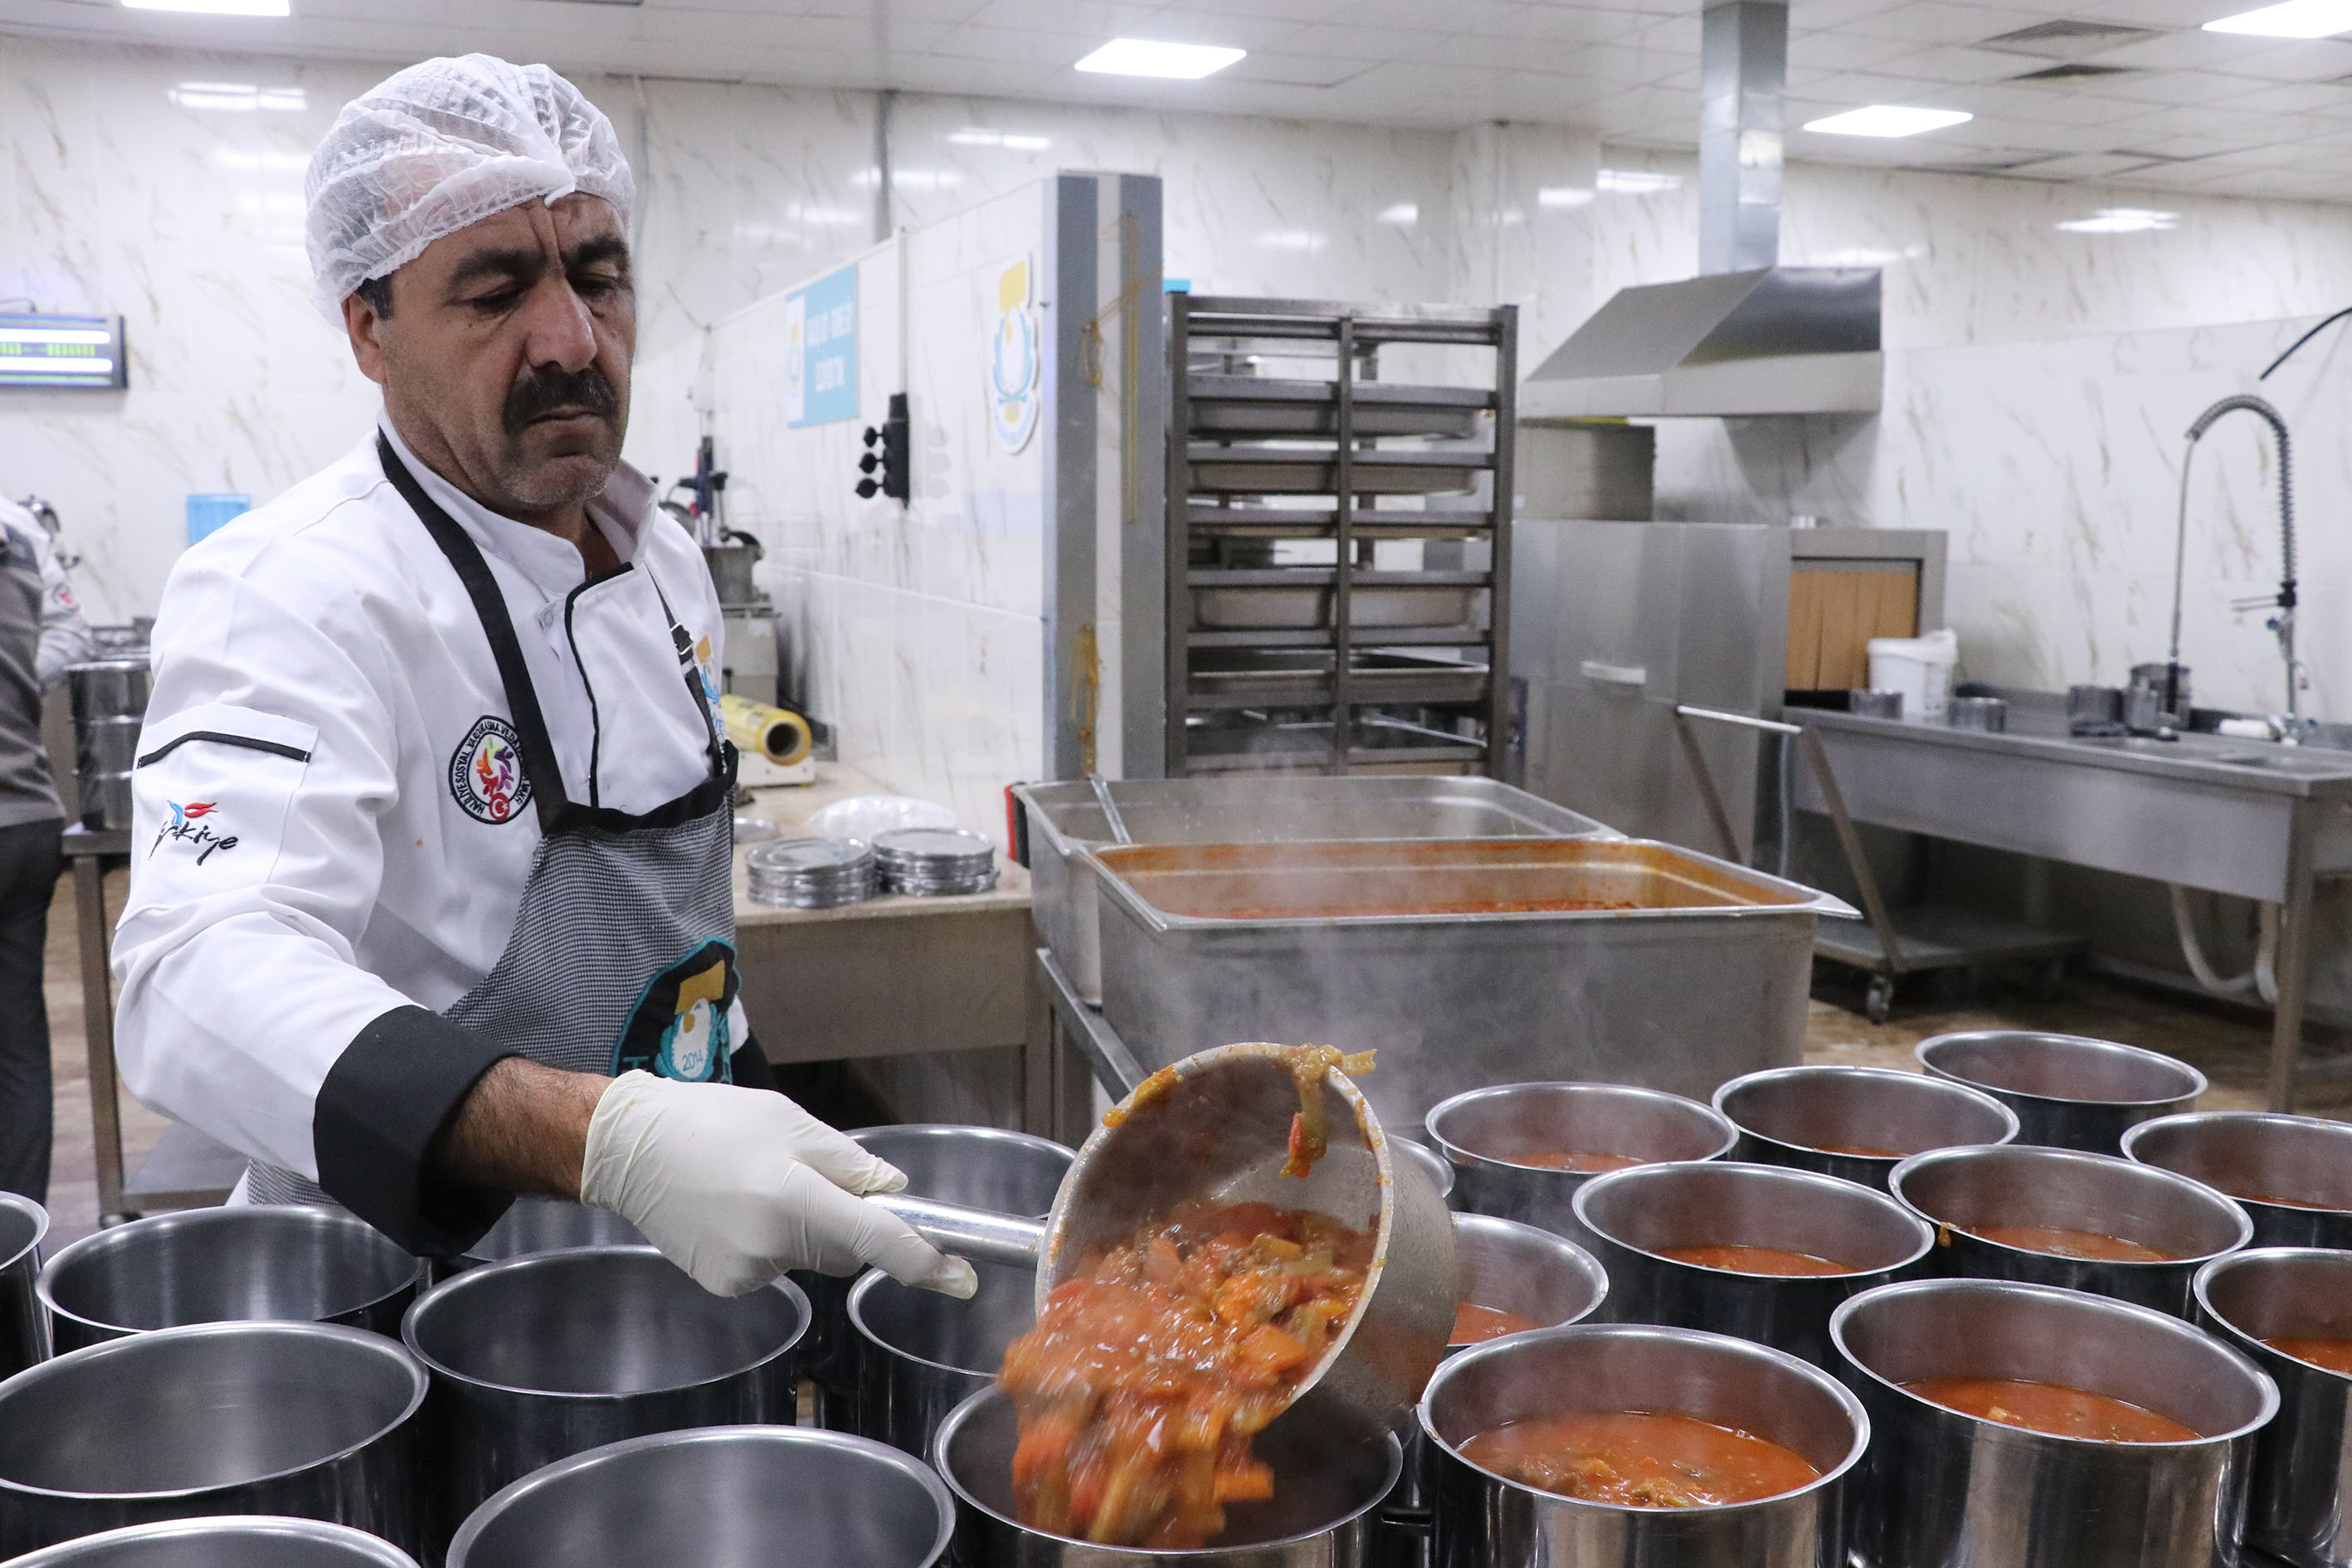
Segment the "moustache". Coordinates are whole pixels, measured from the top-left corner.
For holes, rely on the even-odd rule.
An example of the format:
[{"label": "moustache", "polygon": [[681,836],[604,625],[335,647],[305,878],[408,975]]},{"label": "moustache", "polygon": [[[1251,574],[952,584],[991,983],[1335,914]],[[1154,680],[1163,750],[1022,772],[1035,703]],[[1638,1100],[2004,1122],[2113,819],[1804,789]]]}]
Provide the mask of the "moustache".
[{"label": "moustache", "polygon": [[608,418],[619,412],[621,397],[607,376],[593,363],[575,373],[552,364],[536,366],[509,390],[502,409],[503,426],[509,435],[519,434],[532,421],[559,410],[583,411]]}]

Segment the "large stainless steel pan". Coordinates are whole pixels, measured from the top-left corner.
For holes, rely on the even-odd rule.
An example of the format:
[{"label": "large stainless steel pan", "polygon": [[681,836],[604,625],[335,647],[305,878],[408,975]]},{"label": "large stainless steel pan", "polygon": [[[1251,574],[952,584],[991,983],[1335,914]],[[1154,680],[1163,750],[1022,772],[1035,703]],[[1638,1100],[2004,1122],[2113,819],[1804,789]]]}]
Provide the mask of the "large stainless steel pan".
[{"label": "large stainless steel pan", "polygon": [[[2070,1289],[1987,1280],[1940,1279],[1888,1285],[1856,1297],[1839,1309],[1831,1327],[1847,1378],[1869,1413],[1874,1442],[1856,1483],[1856,1561],[1874,1568],[2210,1568],[2236,1562],[2254,1435],[2278,1410],[2277,1389],[2247,1358],[2172,1316]],[[2050,1436],[1956,1412],[1907,1391],[1904,1384],[1930,1377],[2011,1378],[2057,1384],[2136,1403],[2191,1428],[2195,1441],[2131,1445]]]},{"label": "large stainless steel pan", "polygon": [[447,1568],[930,1568],[943,1559],[955,1524],[953,1500],[928,1465],[880,1444],[845,1434],[782,1426],[735,1426],[660,1434],[600,1447],[532,1472],[491,1498],[469,1518],[450,1548]]},{"label": "large stainless steel pan", "polygon": [[1034,1262],[1036,1307],[1079,1268],[1090,1246],[1125,1241],[1143,1223],[1196,1196],[1316,1210],[1359,1225],[1374,1220],[1374,1255],[1358,1308],[1297,1392],[1319,1388],[1339,1408],[1383,1429],[1413,1403],[1444,1351],[1454,1321],[1458,1277],[1451,1219],[1440,1194],[1417,1168],[1395,1159],[1378,1119],[1354,1080],[1335,1070],[1319,1086],[1330,1131],[1329,1151],[1304,1178],[1279,1174],[1299,1099],[1287,1047],[1238,1043],[1202,1052],[1154,1074],[1092,1134],[1074,1163],[1044,1224],[895,1194],[876,1199],[945,1249],[1016,1267]]},{"label": "large stainless steel pan", "polygon": [[1097,879],[1083,853],[1092,847],[1124,842],[1165,845],[1533,837],[1615,837],[1615,832],[1596,820],[1486,777],[1270,777],[1108,781],[1103,787],[1125,830],[1115,830],[1102,799],[1087,781],[1015,785],[1029,822],[1034,920],[1082,1000],[1099,1006],[1103,999]]},{"label": "large stainless steel pan", "polygon": [[2021,1121],[2017,1142],[2116,1154],[2124,1132],[2137,1122],[2189,1110],[2209,1084],[2198,1069],[2162,1054],[2123,1044],[2084,1037],[2022,1031],[1992,1030],[1948,1034],[1919,1042],[1914,1052],[1927,1074],[1966,1083],[2009,1106]]},{"label": "large stainless steel pan", "polygon": [[2282,1352],[2271,1342],[2285,1338],[2352,1339],[2352,1252],[2319,1248],[2273,1247],[2234,1253],[2202,1268],[2194,1283],[2198,1324],[2244,1355],[2274,1382],[2281,1396],[2278,1415],[2255,1436],[2246,1542],[2300,1568],[2344,1568],[2352,1563],[2352,1376]]},{"label": "large stainless steel pan", "polygon": [[[1433,1381],[1418,1415],[1433,1453],[1436,1564],[1446,1568],[1846,1568],[1840,1544],[1841,1489],[1868,1444],[1871,1426],[1857,1400],[1832,1376],[1784,1352],[1726,1336],[1681,1328],[1582,1325],[1510,1336],[1455,1355]],[[1680,1414],[1754,1434],[1795,1451],[1821,1472],[1817,1480],[1793,1492],[1751,1503],[1672,1509],[1618,1507],[1570,1499],[1509,1481],[1463,1458],[1459,1450],[1471,1437],[1512,1421],[1586,1412],[1631,1410]]]},{"label": "large stainless steel pan", "polygon": [[362,1330],[315,1323],[247,1321],[165,1329],[100,1343],[55,1358],[0,1384],[0,1556],[124,1525],[214,1514],[282,1513],[349,1524],[407,1547],[415,1544],[415,1420],[426,1393],[426,1372],[397,1342]]},{"label": "large stainless steel pan", "polygon": [[2168,1116],[2137,1123],[2123,1135],[2122,1147],[2126,1159],[2177,1173],[2229,1194],[2246,1211],[2253,1225],[2252,1247],[2352,1248],[2352,1124],[2330,1119],[2247,1111],[2223,1111]]},{"label": "large stainless steel pan", "polygon": [[538,1253],[487,1265],[457,1275],[415,1301],[402,1327],[403,1340],[432,1376],[425,1415],[432,1472],[426,1537],[437,1549],[488,1496],[535,1468],[599,1445],[652,1433],[732,1423],[779,1423],[792,1419],[797,1385],[790,1355],[808,1321],[807,1300],[787,1279],[732,1299],[710,1295],[650,1247],[612,1247]]},{"label": "large stainless steel pan", "polygon": [[7,1568],[416,1568],[415,1559],[391,1543],[350,1527],[303,1519],[248,1515],[192,1520],[126,1527],[77,1539],[12,1560]]},{"label": "large stainless steel pan", "polygon": [[[1705,1099],[1725,1078],[1801,1060],[1816,917],[1853,912],[1829,895],[1672,846],[1633,839],[1520,839],[1433,842],[1096,847],[1084,852],[1101,886],[1104,1017],[1147,1069],[1244,1034],[1381,1047],[1382,1067],[1363,1087],[1384,1120],[1412,1126],[1437,1102],[1466,1089],[1535,1078],[1633,1083]],[[1472,905],[1557,905],[1580,901],[1625,906],[1460,913]]]},{"label": "large stainless steel pan", "polygon": [[59,1250],[41,1271],[37,1287],[60,1352],[136,1332],[201,1322],[261,1320],[337,1322],[397,1337],[401,1319],[423,1279],[423,1265],[364,1221],[345,1211],[319,1207],[255,1205],[186,1210],[148,1217],[99,1231]]}]

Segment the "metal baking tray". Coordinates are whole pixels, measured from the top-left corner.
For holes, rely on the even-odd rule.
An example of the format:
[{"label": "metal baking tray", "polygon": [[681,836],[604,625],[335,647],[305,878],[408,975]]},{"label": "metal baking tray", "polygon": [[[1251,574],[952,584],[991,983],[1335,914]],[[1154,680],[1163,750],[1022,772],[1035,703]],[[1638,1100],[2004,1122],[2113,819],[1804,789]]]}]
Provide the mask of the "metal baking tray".
[{"label": "metal baking tray", "polygon": [[[1234,650],[1203,653],[1202,659],[1218,659],[1217,664],[1195,663],[1188,672],[1188,706],[1194,710],[1328,706],[1333,699],[1333,656],[1329,650]],[[1363,701],[1399,705],[1448,704],[1483,700],[1489,666],[1481,662],[1418,656],[1359,652],[1350,670],[1351,690]]]},{"label": "metal baking tray", "polygon": [[[1191,490],[1235,494],[1332,494],[1339,481],[1334,454],[1328,449],[1231,447],[1195,443],[1188,449]],[[1491,465],[1490,454],[1474,451],[1372,451],[1358,453],[1352,465],[1351,494],[1430,494],[1466,491],[1475,488],[1477,475]]]},{"label": "metal baking tray", "polygon": [[[1411,843],[1089,847],[1082,856],[1097,879],[1104,1017],[1150,1070],[1208,1045],[1241,1039],[1328,1043],[1381,1053],[1363,1087],[1389,1125],[1416,1126],[1432,1105],[1457,1091],[1498,1082],[1581,1079],[1657,1087],[1703,1099],[1730,1076],[1801,1059],[1816,920],[1853,911],[1831,895],[1660,842],[1595,837]],[[1598,900],[1623,908],[1493,908]]]},{"label": "metal baking tray", "polygon": [[[1327,583],[1321,585],[1193,587],[1192,626],[1203,629],[1316,629],[1333,626],[1336,589]],[[1357,584],[1350,594],[1349,622],[1358,630],[1401,627],[1475,626],[1481,588],[1465,585],[1409,585]]]},{"label": "metal baking tray", "polygon": [[[1199,434],[1337,437],[1337,384],[1332,381],[1196,374],[1187,378],[1190,428]],[[1352,426],[1356,435],[1468,437],[1476,432],[1480,415],[1492,406],[1495,395],[1487,389],[1358,381],[1354,385]]]},{"label": "metal baking tray", "polygon": [[[1405,840],[1614,837],[1614,830],[1590,817],[1486,777],[1295,777],[1111,781],[1106,786],[1132,842],[1155,845],[1282,843],[1323,840]],[[1082,857],[1089,847],[1114,845],[1118,838],[1088,783],[1024,784],[1013,788],[1029,818],[1033,918],[1084,999],[1098,1005],[1103,993],[1095,874]]]}]

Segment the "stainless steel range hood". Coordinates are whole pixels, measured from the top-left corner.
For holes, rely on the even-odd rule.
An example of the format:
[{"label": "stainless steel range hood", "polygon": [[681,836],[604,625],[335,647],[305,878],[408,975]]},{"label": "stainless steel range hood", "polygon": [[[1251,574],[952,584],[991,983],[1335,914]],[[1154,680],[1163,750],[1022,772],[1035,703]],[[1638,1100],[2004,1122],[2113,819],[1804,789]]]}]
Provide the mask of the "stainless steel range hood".
[{"label": "stainless steel range hood", "polygon": [[1881,404],[1880,272],[1874,268],[1770,267],[1621,290],[1527,379],[1520,400],[1521,418],[1640,416],[1748,416],[1877,411]]},{"label": "stainless steel range hood", "polygon": [[1718,0],[1703,10],[1699,227],[1701,276],[1686,281],[1622,289],[1527,379],[1520,402],[1520,417],[1790,415],[1878,410],[1882,378],[1879,272],[1874,268],[1780,267],[1778,261],[1788,14],[1782,0]]}]

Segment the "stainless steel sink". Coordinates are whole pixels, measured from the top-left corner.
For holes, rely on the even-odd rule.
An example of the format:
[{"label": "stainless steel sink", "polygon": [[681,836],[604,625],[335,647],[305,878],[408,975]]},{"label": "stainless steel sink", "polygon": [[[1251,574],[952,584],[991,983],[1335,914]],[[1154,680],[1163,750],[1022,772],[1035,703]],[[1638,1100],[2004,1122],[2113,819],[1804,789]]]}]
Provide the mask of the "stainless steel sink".
[{"label": "stainless steel sink", "polygon": [[2301,774],[2326,775],[2352,773],[2352,752],[2320,747],[2292,747],[2270,742],[2220,741],[2196,734],[2168,742],[2146,736],[2074,737],[2073,743],[2183,763],[2263,769]]}]

